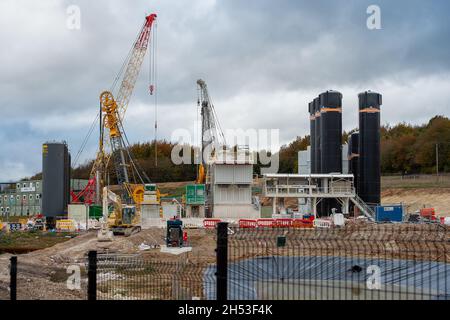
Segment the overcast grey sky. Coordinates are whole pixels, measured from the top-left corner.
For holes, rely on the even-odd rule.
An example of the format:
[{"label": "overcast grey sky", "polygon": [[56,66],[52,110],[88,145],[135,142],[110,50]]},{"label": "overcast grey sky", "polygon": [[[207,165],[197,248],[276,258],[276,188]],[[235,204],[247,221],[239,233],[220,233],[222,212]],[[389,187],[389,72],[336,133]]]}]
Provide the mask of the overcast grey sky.
[{"label": "overcast grey sky", "polygon": [[[203,78],[207,83],[223,128],[280,129],[281,144],[309,132],[307,103],[318,94],[328,89],[340,90],[344,97],[343,126],[348,130],[357,126],[357,93],[369,89],[383,93],[382,122],[394,124],[403,121],[419,124],[438,114],[450,116],[450,25],[448,1],[399,0],[395,1],[361,0],[270,1],[266,0],[166,0],[156,1],[98,0],[94,1],[18,0],[1,0],[0,5],[0,144],[0,181],[14,180],[39,172],[41,168],[41,144],[48,140],[66,140],[74,157],[97,113],[99,92],[110,88],[147,14],[154,12],[158,14],[158,109],[159,137],[169,138],[175,128],[192,129],[197,116],[196,79]],[[154,139],[154,99],[148,95],[148,60],[147,56],[130,103],[124,126],[132,143]],[[373,3],[381,8],[381,30],[368,30],[366,8]],[[81,10],[81,30],[67,29],[67,7],[76,4]],[[82,161],[94,157],[97,145],[93,135],[82,157]]]}]

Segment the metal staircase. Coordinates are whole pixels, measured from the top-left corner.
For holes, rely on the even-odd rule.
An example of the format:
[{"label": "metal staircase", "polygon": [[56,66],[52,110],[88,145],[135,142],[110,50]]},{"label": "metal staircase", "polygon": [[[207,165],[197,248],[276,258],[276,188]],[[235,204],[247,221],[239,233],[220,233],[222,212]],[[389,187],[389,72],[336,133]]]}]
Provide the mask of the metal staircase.
[{"label": "metal staircase", "polygon": [[350,199],[361,212],[371,221],[375,221],[375,213],[360,197],[356,194],[355,193],[355,197],[351,197]]}]

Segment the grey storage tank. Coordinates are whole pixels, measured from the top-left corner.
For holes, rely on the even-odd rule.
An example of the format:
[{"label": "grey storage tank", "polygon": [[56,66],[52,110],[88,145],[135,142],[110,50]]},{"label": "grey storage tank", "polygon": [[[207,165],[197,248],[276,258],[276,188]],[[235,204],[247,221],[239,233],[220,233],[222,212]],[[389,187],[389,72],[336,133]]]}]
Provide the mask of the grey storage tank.
[{"label": "grey storage tank", "polygon": [[382,104],[382,95],[371,91],[366,91],[358,95],[359,101],[359,150],[358,187],[358,195],[367,203],[376,205],[380,205],[381,191],[380,147],[380,107]]},{"label": "grey storage tank", "polygon": [[67,144],[63,142],[48,142],[43,145],[43,159],[42,182],[42,214],[48,218],[53,218],[67,214],[67,207],[69,203],[70,193],[70,155],[68,149]]}]

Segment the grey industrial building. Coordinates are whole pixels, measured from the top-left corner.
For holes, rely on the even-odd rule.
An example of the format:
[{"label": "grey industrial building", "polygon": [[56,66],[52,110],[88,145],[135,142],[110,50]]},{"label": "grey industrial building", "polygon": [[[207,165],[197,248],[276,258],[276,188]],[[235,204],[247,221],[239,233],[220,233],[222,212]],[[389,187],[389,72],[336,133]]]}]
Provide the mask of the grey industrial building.
[{"label": "grey industrial building", "polygon": [[[43,189],[42,180],[26,180],[28,181],[23,181],[7,183],[2,184],[0,190],[0,216],[6,217],[7,216],[26,216],[40,214],[42,213],[42,197]],[[76,179],[71,179],[71,188],[75,193],[80,191],[86,187],[88,180]]]},{"label": "grey industrial building", "polygon": [[[301,174],[307,175],[312,173],[311,168],[311,147],[309,146],[308,145],[307,150],[299,151],[298,154],[298,173]],[[346,145],[342,145],[342,173],[345,174],[349,174],[348,146],[347,143]]]}]

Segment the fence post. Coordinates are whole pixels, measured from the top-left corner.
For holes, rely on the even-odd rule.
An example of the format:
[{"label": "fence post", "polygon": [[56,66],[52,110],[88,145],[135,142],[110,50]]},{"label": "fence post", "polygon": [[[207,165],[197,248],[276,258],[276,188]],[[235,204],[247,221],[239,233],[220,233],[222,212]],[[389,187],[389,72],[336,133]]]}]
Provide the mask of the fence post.
[{"label": "fence post", "polygon": [[10,258],[10,300],[15,301],[17,300],[17,256],[14,256]]},{"label": "fence post", "polygon": [[216,257],[217,261],[216,284],[216,299],[219,301],[226,301],[227,299],[228,287],[227,289],[228,257],[228,222],[220,222],[217,226],[217,242]]},{"label": "fence post", "polygon": [[89,251],[88,256],[88,300],[96,300],[97,285],[97,251]]}]

